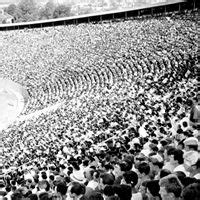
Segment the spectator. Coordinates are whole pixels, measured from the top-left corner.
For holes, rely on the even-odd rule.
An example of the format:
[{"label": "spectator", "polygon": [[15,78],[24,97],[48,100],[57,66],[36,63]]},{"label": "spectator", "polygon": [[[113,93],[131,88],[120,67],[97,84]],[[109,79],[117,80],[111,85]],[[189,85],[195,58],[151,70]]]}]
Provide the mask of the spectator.
[{"label": "spectator", "polygon": [[182,199],[184,200],[188,200],[192,199],[196,200],[200,199],[200,185],[199,183],[196,183],[189,185],[183,190],[182,195]]},{"label": "spectator", "polygon": [[162,200],[169,200],[167,199],[175,200],[180,199],[182,190],[182,185],[178,179],[176,175],[171,174],[167,176],[161,179],[160,179],[159,183],[160,187],[160,192],[159,192],[161,196]]},{"label": "spectator", "polygon": [[143,162],[139,164],[137,168],[138,172],[138,176],[139,180],[137,186],[137,188],[141,188],[140,187],[144,181],[150,180],[150,175],[149,177],[150,171],[150,167],[148,163],[144,162]]}]

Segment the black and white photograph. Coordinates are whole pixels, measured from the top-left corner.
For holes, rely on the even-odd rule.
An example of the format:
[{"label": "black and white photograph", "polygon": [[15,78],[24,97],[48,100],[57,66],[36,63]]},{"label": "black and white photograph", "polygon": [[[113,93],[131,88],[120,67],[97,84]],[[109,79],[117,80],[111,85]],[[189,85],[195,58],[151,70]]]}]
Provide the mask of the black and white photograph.
[{"label": "black and white photograph", "polygon": [[200,39],[200,0],[0,0],[0,200],[200,200]]}]

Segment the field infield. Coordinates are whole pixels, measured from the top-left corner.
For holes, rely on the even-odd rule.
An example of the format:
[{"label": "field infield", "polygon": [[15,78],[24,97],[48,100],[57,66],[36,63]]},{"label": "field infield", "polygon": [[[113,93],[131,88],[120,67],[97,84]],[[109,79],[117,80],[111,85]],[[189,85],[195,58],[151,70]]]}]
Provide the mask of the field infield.
[{"label": "field infield", "polygon": [[0,130],[4,129],[5,128],[17,118],[24,109],[28,100],[28,94],[27,92],[21,85],[10,80],[0,78]]}]

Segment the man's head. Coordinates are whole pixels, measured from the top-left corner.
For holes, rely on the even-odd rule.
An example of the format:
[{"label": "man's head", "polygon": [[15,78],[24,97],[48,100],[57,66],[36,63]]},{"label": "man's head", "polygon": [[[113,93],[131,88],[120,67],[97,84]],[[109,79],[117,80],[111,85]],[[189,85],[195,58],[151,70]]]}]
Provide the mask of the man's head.
[{"label": "man's head", "polygon": [[162,200],[174,200],[178,199],[181,195],[182,189],[182,185],[180,181],[177,177],[176,175],[172,174],[169,175],[164,177],[160,179],[159,183],[160,187],[160,192],[159,192],[162,198]]},{"label": "man's head", "polygon": [[199,200],[200,198],[200,183],[194,183],[189,185],[185,188],[184,189],[182,193],[182,199],[185,200]]},{"label": "man's head", "polygon": [[84,177],[89,181],[93,179],[93,175],[95,170],[91,168],[89,168],[85,170],[84,173]]},{"label": "man's head", "polygon": [[159,155],[157,154],[150,157],[150,164],[151,172],[154,174],[158,174],[159,172],[162,168],[164,164],[163,158]]},{"label": "man's head", "polygon": [[147,162],[143,162],[139,164],[137,168],[138,170],[138,177],[141,178],[145,176],[149,175],[150,171],[150,166]]},{"label": "man's head", "polygon": [[198,147],[198,139],[194,137],[190,137],[186,139],[185,139],[184,143],[185,147],[185,150],[188,151],[192,150],[197,151]]},{"label": "man's head", "polygon": [[100,189],[105,189],[103,188],[107,185],[113,185],[115,180],[114,176],[112,174],[108,173],[104,173],[100,175],[100,184],[99,185]]},{"label": "man's head", "polygon": [[85,194],[86,190],[86,189],[85,185],[82,184],[78,182],[72,182],[68,187],[68,192],[70,197],[74,199],[75,197],[75,199],[80,197]]},{"label": "man's head", "polygon": [[127,171],[129,172],[125,172],[123,175],[123,178],[121,184],[129,184],[133,187],[135,187],[135,186],[138,182],[138,176],[136,172],[132,171]]},{"label": "man's head", "polygon": [[183,156],[183,151],[179,149],[175,149],[171,152],[170,159],[170,163],[173,165],[178,165],[183,164],[184,161]]},{"label": "man's head", "polygon": [[192,173],[197,169],[198,169],[199,162],[198,161],[200,157],[199,158],[199,153],[195,151],[189,151],[185,153],[184,156],[184,166],[187,171],[191,173]]},{"label": "man's head", "polygon": [[67,187],[65,183],[61,182],[59,183],[58,184],[56,189],[58,194],[59,192],[62,196],[66,195],[67,191]]}]

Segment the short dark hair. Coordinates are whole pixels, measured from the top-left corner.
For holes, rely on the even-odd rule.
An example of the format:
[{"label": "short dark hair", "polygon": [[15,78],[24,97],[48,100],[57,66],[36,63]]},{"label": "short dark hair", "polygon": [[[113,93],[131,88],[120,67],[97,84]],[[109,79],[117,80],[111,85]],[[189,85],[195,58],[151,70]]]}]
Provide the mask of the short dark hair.
[{"label": "short dark hair", "polygon": [[80,168],[77,162],[71,162],[71,166],[72,165],[74,169],[79,170],[80,170]]},{"label": "short dark hair", "polygon": [[38,200],[38,198],[37,194],[31,194],[27,197],[31,200]]},{"label": "short dark hair", "polygon": [[160,172],[160,178],[162,178],[172,173],[171,172],[171,171],[167,169],[162,169]]},{"label": "short dark hair", "polygon": [[115,195],[116,194],[119,196],[120,200],[124,199],[129,200],[131,200],[132,194],[132,190],[131,186],[127,185],[114,185],[113,189],[114,188]]},{"label": "short dark hair", "polygon": [[147,175],[150,173],[150,168],[149,164],[145,162],[142,162],[138,164],[138,171],[142,174],[143,172],[146,176]]},{"label": "short dark hair", "polygon": [[178,161],[179,164],[183,164],[184,163],[183,152],[183,151],[179,149],[175,149],[172,153],[173,156],[174,154],[174,160]]},{"label": "short dark hair", "polygon": [[171,174],[167,176],[160,179],[159,183],[160,187],[165,187],[165,189],[167,192],[168,193],[173,193],[176,198],[180,197],[181,195],[182,189],[182,185],[180,181],[176,175],[175,174]]},{"label": "short dark hair", "polygon": [[102,183],[105,185],[113,185],[115,180],[114,176],[112,174],[106,173],[104,173],[100,175],[101,180],[102,178]]},{"label": "short dark hair", "polygon": [[123,175],[123,177],[127,184],[131,184],[133,188],[138,182],[138,176],[136,172],[132,171],[127,171],[129,172],[125,172]]},{"label": "short dark hair", "polygon": [[19,191],[15,192],[11,195],[11,200],[20,200],[24,197],[23,196]]},{"label": "short dark hair", "polygon": [[88,200],[104,200],[104,199],[101,193],[99,192],[93,191],[90,195]]},{"label": "short dark hair", "polygon": [[103,194],[107,196],[113,196],[115,194],[114,191],[113,186],[109,185],[106,185],[103,191]]},{"label": "short dark hair", "polygon": [[192,200],[190,199],[195,200],[199,200],[200,198],[200,183],[195,183],[190,185],[189,185],[185,188],[184,189],[182,193],[182,196],[183,200]]},{"label": "short dark hair", "polygon": [[160,188],[159,184],[159,180],[151,180],[147,182],[146,186],[149,191],[152,195],[153,197],[160,196],[159,194]]},{"label": "short dark hair", "polygon": [[67,187],[65,183],[61,182],[59,184],[58,182],[57,188],[57,192],[59,192],[63,197],[67,192]]},{"label": "short dark hair", "polygon": [[181,180],[181,181],[184,187],[187,187],[189,185],[197,182],[197,179],[193,177],[186,177]]},{"label": "short dark hair", "polygon": [[71,191],[70,192],[75,194],[79,196],[79,195],[84,194],[85,194],[86,190],[86,189],[85,185],[82,184],[78,182],[73,182],[72,184]]},{"label": "short dark hair", "polygon": [[192,149],[196,151],[198,150],[198,145],[187,145],[189,149]]}]

